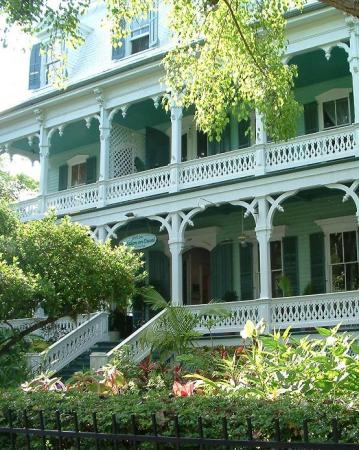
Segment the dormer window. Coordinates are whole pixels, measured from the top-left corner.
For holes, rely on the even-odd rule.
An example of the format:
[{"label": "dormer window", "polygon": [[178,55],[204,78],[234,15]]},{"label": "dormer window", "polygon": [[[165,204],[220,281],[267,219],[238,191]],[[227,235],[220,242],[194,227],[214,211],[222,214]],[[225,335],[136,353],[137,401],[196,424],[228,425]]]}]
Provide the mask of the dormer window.
[{"label": "dormer window", "polygon": [[137,19],[133,20],[131,27],[131,54],[134,54],[149,48],[149,40],[150,24],[149,17],[139,20]]},{"label": "dormer window", "polygon": [[157,11],[151,11],[147,17],[140,19],[134,19],[131,24],[129,36],[125,37],[120,40],[120,45],[112,48],[112,60],[118,60],[128,56],[135,54],[156,46],[158,42],[158,16]]},{"label": "dormer window", "polygon": [[44,54],[44,52],[41,48],[41,42],[33,45],[30,56],[29,79],[29,89],[37,89],[53,83],[63,74],[63,57],[66,51],[65,43],[59,42],[55,44],[54,48],[50,49]]}]

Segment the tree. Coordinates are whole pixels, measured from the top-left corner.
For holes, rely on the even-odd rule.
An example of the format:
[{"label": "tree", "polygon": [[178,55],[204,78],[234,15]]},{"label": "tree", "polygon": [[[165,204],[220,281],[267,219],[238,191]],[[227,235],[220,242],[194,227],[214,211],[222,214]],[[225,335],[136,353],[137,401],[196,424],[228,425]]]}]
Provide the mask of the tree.
[{"label": "tree", "polygon": [[[97,243],[90,237],[88,228],[76,223],[71,222],[69,218],[65,218],[58,222],[53,214],[41,220],[25,223],[13,222],[13,213],[8,210],[7,221],[12,231],[10,237],[0,236],[0,318],[7,321],[21,317],[31,317],[37,307],[42,307],[47,315],[44,319],[35,323],[22,331],[14,330],[11,336],[0,342],[0,356],[6,354],[23,338],[36,330],[52,323],[64,316],[75,317],[79,314],[86,314],[103,309],[108,309],[114,304],[125,309],[135,290],[135,283],[141,276],[142,264],[138,255],[124,246],[112,248],[110,244]],[[2,207],[2,215],[6,217],[6,209]]]},{"label": "tree", "polygon": [[[290,7],[302,7],[306,0],[262,0],[258,1],[246,0],[237,1],[229,0],[163,0],[170,12],[170,27],[174,36],[175,48],[168,53],[164,60],[166,72],[165,80],[174,100],[185,107],[195,104],[197,126],[212,137],[219,139],[229,120],[228,114],[232,113],[238,120],[248,119],[254,108],[264,115],[266,127],[274,141],[295,136],[297,118],[301,110],[295,99],[292,91],[296,68],[282,63],[285,52],[285,15]],[[15,0],[0,0],[0,12],[6,15],[8,25],[17,24],[26,32],[35,32],[45,27],[50,31],[49,47],[53,47],[57,39],[66,40],[69,45],[78,45],[82,40],[79,25],[80,18],[89,7],[91,0],[60,0],[57,10],[44,0],[36,0],[29,2],[19,2]],[[130,25],[133,17],[145,17],[153,7],[153,0],[102,0],[107,6],[107,20],[113,33],[114,45],[122,37],[130,32]],[[326,4],[359,17],[359,2],[355,0],[321,0]]]},{"label": "tree", "polygon": [[10,175],[7,171],[3,169],[0,158],[0,200],[14,201],[19,198],[20,194],[25,191],[34,191],[38,189],[38,182],[31,177],[25,174],[21,173],[17,175]]}]

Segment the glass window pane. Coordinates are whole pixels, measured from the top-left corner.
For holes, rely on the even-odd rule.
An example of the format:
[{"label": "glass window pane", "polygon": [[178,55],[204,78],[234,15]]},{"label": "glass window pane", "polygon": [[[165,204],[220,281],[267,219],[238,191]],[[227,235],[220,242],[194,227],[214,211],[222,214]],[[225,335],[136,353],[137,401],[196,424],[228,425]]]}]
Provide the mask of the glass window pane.
[{"label": "glass window pane", "polygon": [[85,163],[78,165],[79,169],[79,184],[85,184],[86,182],[86,165]]},{"label": "glass window pane", "polygon": [[335,291],[344,291],[345,289],[345,268],[344,264],[340,264],[332,266],[332,290]]},{"label": "glass window pane", "polygon": [[271,266],[272,270],[281,270],[282,268],[282,264],[281,245],[281,241],[271,241],[270,244],[271,262]]},{"label": "glass window pane", "polygon": [[358,264],[356,263],[352,264],[346,264],[346,290],[357,290],[359,286],[359,283]]},{"label": "glass window pane", "polygon": [[77,165],[73,165],[71,169],[71,186],[74,186],[78,184],[78,167]]},{"label": "glass window pane", "polygon": [[342,125],[349,124],[349,105],[348,98],[342,98],[344,99],[337,100],[336,103],[336,109],[337,125]]},{"label": "glass window pane", "polygon": [[272,282],[272,294],[273,298],[282,297],[283,295],[281,290],[279,286],[279,283],[282,276],[282,272],[280,271],[273,271],[272,274],[271,278]]},{"label": "glass window pane", "polygon": [[145,50],[149,48],[149,37],[148,35],[144,35],[146,36],[132,40],[132,48],[131,53],[134,54]]},{"label": "glass window pane", "polygon": [[344,261],[347,262],[352,262],[357,261],[357,248],[356,233],[357,232],[354,231],[350,232],[345,232],[343,233],[344,239]]},{"label": "glass window pane", "polygon": [[323,112],[324,124],[324,128],[327,128],[336,126],[335,107],[335,102],[333,101],[329,101],[331,102],[327,102],[323,103]]},{"label": "glass window pane", "polygon": [[330,234],[330,245],[331,263],[333,264],[341,262],[343,262],[343,250],[342,233],[332,233],[334,234]]}]

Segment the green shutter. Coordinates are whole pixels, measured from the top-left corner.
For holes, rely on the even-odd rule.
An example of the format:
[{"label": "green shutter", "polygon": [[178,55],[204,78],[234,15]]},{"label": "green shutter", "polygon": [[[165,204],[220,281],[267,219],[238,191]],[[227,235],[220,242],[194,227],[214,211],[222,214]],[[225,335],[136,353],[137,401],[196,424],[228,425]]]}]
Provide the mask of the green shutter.
[{"label": "green shutter", "polygon": [[354,97],[352,92],[350,92],[349,97],[350,109],[351,123],[355,123],[356,122],[355,117],[354,101]]},{"label": "green shutter", "polygon": [[241,300],[249,300],[253,299],[253,244],[248,243],[244,246],[240,246],[240,276],[241,296]]},{"label": "green shutter", "polygon": [[299,281],[298,258],[298,239],[295,235],[291,237],[285,237],[282,242],[283,246],[283,270],[284,274],[289,280],[292,291],[292,295],[299,295]]},{"label": "green shutter", "polygon": [[210,259],[210,269],[211,291],[211,299],[222,299],[227,292],[233,291],[233,246],[231,242],[229,243],[217,245],[211,252]]},{"label": "green shutter", "polygon": [[320,232],[310,235],[310,253],[311,275],[311,284],[313,294],[320,293],[325,293],[326,289],[325,262],[324,239],[324,234]]},{"label": "green shutter", "polygon": [[238,136],[239,148],[245,148],[250,146],[250,133],[249,135],[250,120],[243,120],[238,123]]},{"label": "green shutter", "polygon": [[58,189],[59,191],[64,190],[66,190],[68,187],[68,165],[66,164],[59,167],[59,180]]},{"label": "green shutter", "polygon": [[169,138],[166,134],[159,130],[153,128],[147,127],[146,130],[146,167],[149,169],[168,165],[170,161],[170,142]]},{"label": "green shutter", "polygon": [[305,133],[307,134],[314,133],[319,131],[318,116],[318,106],[317,102],[312,102],[304,105],[304,113]]},{"label": "green shutter", "polygon": [[86,182],[87,184],[94,183],[97,181],[97,158],[95,156],[88,158],[86,161]]},{"label": "green shutter", "polygon": [[36,89],[40,87],[41,79],[41,56],[40,49],[41,51],[41,46],[40,44],[36,44],[32,46],[30,58],[29,75],[29,89]]},{"label": "green shutter", "polygon": [[126,48],[125,43],[125,39],[123,38],[122,37],[119,41],[119,46],[118,44],[115,48],[113,45],[112,50],[112,60],[117,60],[121,59],[125,57],[125,50]]},{"label": "green shutter", "polygon": [[153,250],[149,252],[149,266],[148,268],[149,284],[155,288],[165,299],[169,300],[170,296],[170,281],[169,258],[162,252]]}]

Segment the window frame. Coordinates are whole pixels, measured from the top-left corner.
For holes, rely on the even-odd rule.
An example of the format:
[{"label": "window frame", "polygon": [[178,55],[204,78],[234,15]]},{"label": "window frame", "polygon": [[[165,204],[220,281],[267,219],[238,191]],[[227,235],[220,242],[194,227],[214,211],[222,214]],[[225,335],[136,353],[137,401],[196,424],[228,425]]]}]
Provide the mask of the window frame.
[{"label": "window frame", "polygon": [[332,218],[314,221],[322,230],[324,234],[324,242],[325,264],[326,288],[326,293],[337,292],[347,292],[345,291],[334,291],[332,288],[331,256],[330,247],[330,235],[336,233],[352,232],[355,231],[356,233],[357,255],[358,263],[359,265],[359,245],[358,222],[356,216],[344,216]]},{"label": "window frame", "polygon": [[[352,93],[352,88],[336,88],[325,92],[315,97],[318,104],[318,119],[319,131],[324,131],[343,127],[348,126],[353,122],[354,115],[354,111],[351,110],[350,94]],[[324,104],[333,101],[333,102],[346,98],[348,103],[349,123],[341,125],[337,125],[330,127],[324,127],[324,112],[323,110]]]},{"label": "window frame", "polygon": [[[75,185],[72,185],[72,171],[74,166],[76,166],[84,164],[86,165],[87,161],[88,160],[90,156],[88,155],[78,155],[74,157],[65,162],[68,166],[68,184],[67,189],[72,189],[83,186],[86,184],[86,179],[84,183]],[[85,179],[86,177],[86,172],[85,174]]]}]

